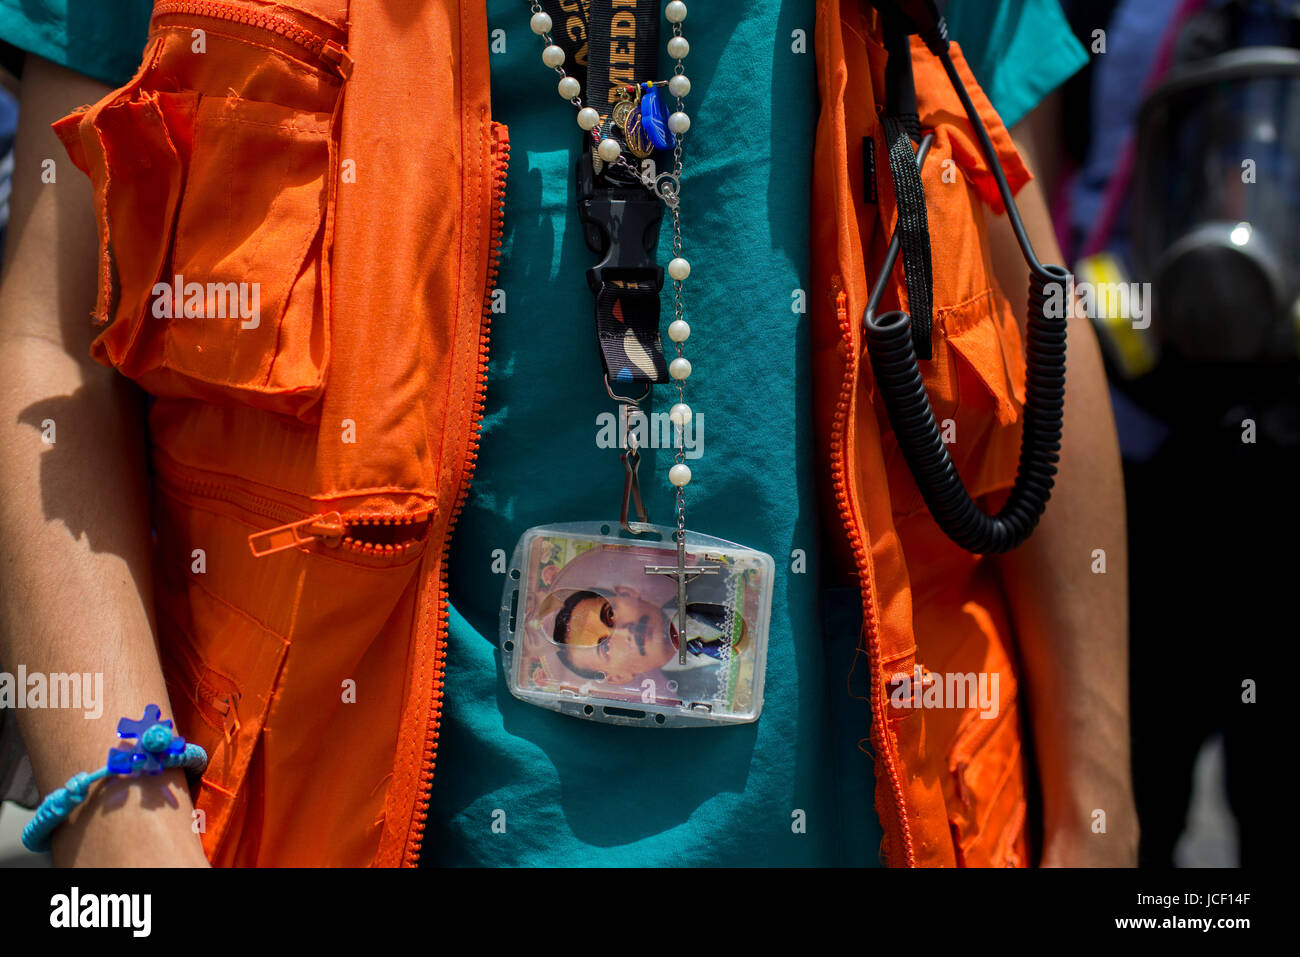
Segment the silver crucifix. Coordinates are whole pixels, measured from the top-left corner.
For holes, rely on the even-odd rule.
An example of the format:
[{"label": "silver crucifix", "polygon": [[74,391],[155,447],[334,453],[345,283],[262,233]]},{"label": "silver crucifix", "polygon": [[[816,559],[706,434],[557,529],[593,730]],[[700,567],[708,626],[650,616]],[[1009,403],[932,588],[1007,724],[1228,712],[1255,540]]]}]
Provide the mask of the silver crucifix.
[{"label": "silver crucifix", "polygon": [[678,593],[677,626],[679,653],[679,664],[685,665],[687,652],[687,641],[685,624],[687,603],[686,592],[688,582],[699,575],[717,574],[722,565],[696,565],[690,566],[686,565],[685,532],[680,530],[677,536],[677,561],[675,565],[645,565],[645,574],[658,574],[676,577]]}]

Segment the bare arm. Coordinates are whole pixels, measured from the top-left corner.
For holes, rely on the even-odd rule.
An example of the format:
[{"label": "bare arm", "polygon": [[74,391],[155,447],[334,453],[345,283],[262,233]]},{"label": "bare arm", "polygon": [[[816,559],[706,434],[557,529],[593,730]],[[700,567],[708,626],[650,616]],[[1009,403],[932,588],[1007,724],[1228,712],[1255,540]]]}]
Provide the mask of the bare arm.
[{"label": "bare arm", "polygon": [[[1132,795],[1129,742],[1127,561],[1124,492],[1117,438],[1099,348],[1088,319],[1076,314],[1070,319],[1063,446],[1055,490],[1042,521],[1026,543],[998,561],[1017,632],[1043,790],[1045,866],[1132,866],[1136,862],[1137,824]],[[1023,319],[1027,273],[1008,220],[1003,215],[991,221],[990,236],[995,274]],[[1044,194],[1036,179],[1019,192],[1017,203],[1036,253],[1043,263],[1061,263]],[[1050,154],[1050,108],[1042,106],[1012,131],[1018,150],[1036,173]],[[1097,549],[1104,551],[1105,574],[1094,573]],[[1104,812],[1104,833],[1097,832],[1098,812]]]},{"label": "bare arm", "polygon": [[[140,394],[126,380],[89,359],[97,239],[88,180],[70,163],[48,124],[78,106],[102,98],[108,88],[39,58],[28,57],[22,82],[10,225],[0,297],[0,543],[0,666],[13,674],[23,664],[29,673],[103,673],[99,717],[85,717],[85,709],[23,709],[15,712],[43,795],[60,786],[75,772],[102,767],[121,715],[140,716],[149,702],[170,712],[153,636],[149,531]],[[92,865],[205,864],[198,838],[191,830],[191,803],[182,771],[173,770],[156,779],[104,782],[53,836],[55,863]],[[42,183],[42,162],[54,159],[57,182]]]}]

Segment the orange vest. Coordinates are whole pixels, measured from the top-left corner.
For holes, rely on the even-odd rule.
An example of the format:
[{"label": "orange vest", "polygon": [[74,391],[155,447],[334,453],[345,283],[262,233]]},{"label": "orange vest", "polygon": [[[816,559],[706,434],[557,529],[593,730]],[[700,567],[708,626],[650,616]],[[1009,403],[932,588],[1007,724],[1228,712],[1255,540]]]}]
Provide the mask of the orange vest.
[{"label": "orange vest", "polygon": [[[92,178],[101,237],[95,354],[158,396],[150,414],[157,547],[155,562],[158,641],[176,725],[211,756],[196,797],[206,853],[216,865],[411,865],[421,842],[437,748],[446,627],[446,547],[473,468],[486,371],[488,320],[508,149],[505,130],[490,118],[487,28],[483,4],[443,0],[395,5],[379,0],[295,0],[291,3],[158,0],[141,69],[128,85],[55,125],[71,156]],[[207,298],[207,318],[159,318],[154,284],[179,282],[203,299],[213,284],[258,282],[259,318],[233,318],[226,288]]]},{"label": "orange vest", "polygon": [[[379,0],[158,0],[141,69],[127,85],[54,125],[75,163],[91,177],[100,232],[95,354],[157,396],[150,413],[158,643],[177,727],[211,756],[196,795],[206,854],[217,865],[414,865],[435,773],[447,620],[446,549],[473,470],[486,373],[489,313],[508,149],[505,128],[490,119],[487,28],[482,4],[437,0],[394,6]],[[824,111],[818,128],[815,208],[817,427],[844,544],[863,585],[884,848],[890,864],[1023,863],[1024,776],[1004,606],[987,564],[948,544],[929,519],[871,396],[870,370],[860,355],[860,313],[866,297],[865,251],[878,263],[894,213],[887,177],[877,206],[863,205],[859,143],[870,134],[884,157],[871,91],[881,89],[883,56],[860,9],[820,4],[817,52]],[[1024,374],[1016,321],[986,272],[981,203],[993,190],[941,69],[916,54],[922,121],[940,128],[925,175],[935,247],[937,358],[926,376],[939,418],[954,417],[961,437],[954,459],[972,491],[991,492],[1012,484]],[[936,671],[996,669],[1003,675],[1001,719],[986,722],[967,712],[890,712],[888,681],[920,660]],[[976,93],[1015,187],[1027,178],[1000,123]],[[947,157],[962,171],[959,186],[937,184]]]},{"label": "orange vest", "polygon": [[[1012,866],[1026,864],[1026,773],[1007,607],[991,563],[956,546],[935,526],[894,439],[864,351],[862,314],[897,218],[878,103],[883,103],[885,54],[874,12],[863,2],[819,1],[815,44],[821,105],[814,156],[812,315],[815,411],[819,454],[828,460],[823,501],[834,503],[833,537],[862,588],[864,621],[861,651],[869,663],[878,808],[887,863],[908,866]],[[1018,321],[992,275],[985,226],[986,207],[1001,208],[995,185],[960,103],[938,61],[913,37],[912,55],[921,126],[937,134],[922,172],[932,244],[935,354],[921,367],[937,421],[951,420],[957,440],[949,452],[972,497],[988,496],[1013,486],[1018,459],[1025,368]],[[998,675],[996,717],[981,717],[978,706],[927,708],[895,692],[899,676],[913,677],[918,666],[926,679],[944,683],[949,675]],[[1030,178],[1009,137],[954,44],[952,56],[995,144],[1014,192]],[[863,137],[873,138],[878,170],[874,203],[865,200]],[[901,266],[896,269],[880,311],[899,308],[906,298]],[[900,687],[920,697],[923,693],[914,681]]]}]

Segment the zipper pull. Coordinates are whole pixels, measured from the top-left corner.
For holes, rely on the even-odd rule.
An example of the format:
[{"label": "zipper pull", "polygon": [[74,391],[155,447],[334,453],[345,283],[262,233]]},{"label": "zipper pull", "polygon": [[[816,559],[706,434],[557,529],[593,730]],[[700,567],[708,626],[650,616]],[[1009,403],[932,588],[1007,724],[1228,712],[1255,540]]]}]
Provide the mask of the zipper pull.
[{"label": "zipper pull", "polygon": [[352,76],[354,62],[346,48],[331,40],[326,40],[323,44],[320,55],[321,59],[332,66],[342,79],[347,80]]},{"label": "zipper pull", "polygon": [[236,701],[239,696],[233,693],[220,700],[227,706],[222,721],[226,742],[230,742],[241,727],[237,711]]},{"label": "zipper pull", "polygon": [[249,544],[254,556],[259,558],[303,545],[309,545],[319,539],[331,547],[338,547],[347,529],[338,512],[334,511],[255,533],[249,536]]}]

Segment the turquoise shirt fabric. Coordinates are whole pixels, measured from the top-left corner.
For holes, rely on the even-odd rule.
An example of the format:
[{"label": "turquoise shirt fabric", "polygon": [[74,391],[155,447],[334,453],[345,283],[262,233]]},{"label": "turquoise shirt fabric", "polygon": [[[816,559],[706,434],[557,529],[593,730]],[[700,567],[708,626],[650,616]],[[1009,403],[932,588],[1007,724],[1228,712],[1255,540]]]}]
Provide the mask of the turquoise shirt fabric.
[{"label": "turquoise shirt fabric", "polygon": [[149,0],[0,0],[0,37],[15,46],[113,86],[122,85],[133,75],[140,62],[147,33],[152,4]]},{"label": "turquoise shirt fabric", "polygon": [[[703,456],[691,462],[687,527],[768,552],[777,561],[764,710],[756,724],[696,729],[619,728],[560,715],[515,700],[506,688],[497,647],[497,612],[505,579],[492,571],[494,549],[510,554],[525,528],[557,522],[617,520],[624,477],[617,450],[597,448],[597,415],[615,408],[604,389],[585,270],[594,263],[577,221],[574,166],[581,131],[540,58],[541,44],[529,29],[527,7],[511,0],[488,0],[489,30],[505,30],[506,52],[491,55],[493,116],[511,129],[511,154],[499,288],[506,292],[507,312],[493,317],[487,405],[476,475],[453,542],[450,575],[452,606],[444,707],[424,864],[613,865],[815,864],[835,859],[845,840],[831,824],[826,680],[819,612],[819,548],[810,414],[808,316],[801,308],[808,283],[808,195],[816,106],[813,3],[738,2],[694,5],[682,31],[692,45],[685,67],[692,83],[682,206],[683,253],[693,265],[683,293],[692,334],[685,351],[694,365],[685,396],[703,422]],[[652,521],[672,523],[671,450],[645,452],[640,477]],[[876,854],[877,835],[865,835],[859,853],[844,853],[845,862]],[[650,408],[666,412],[676,390],[659,388]],[[803,555],[803,572],[790,571],[795,549]],[[660,256],[672,247],[665,217]],[[493,831],[503,811],[505,833]]]},{"label": "turquoise shirt fabric", "polygon": [[[877,865],[880,831],[874,812],[863,661],[854,662],[861,621],[856,590],[822,588],[811,420],[809,332],[806,311],[812,142],[817,113],[813,0],[693,5],[683,30],[691,43],[683,215],[684,255],[693,263],[684,298],[693,333],[685,351],[695,366],[685,394],[703,423],[703,451],[687,493],[689,527],[766,551],[776,560],[764,712],[754,725],[678,730],[616,728],[558,715],[513,699],[503,680],[497,633],[502,563],[524,530],[534,525],[617,518],[623,473],[616,450],[597,448],[598,414],[614,409],[602,385],[586,271],[593,261],[577,225],[573,166],[580,136],[518,0],[488,0],[489,30],[502,30],[505,50],[491,53],[493,116],[510,127],[511,155],[500,275],[505,310],[493,317],[487,400],[477,471],[452,544],[445,703],[422,865]],[[949,5],[952,32],[1010,124],[1084,62],[1054,0],[963,0]],[[128,80],[143,48],[148,2],[114,3],[120,29],[95,18],[101,3],[72,0],[0,0],[0,38],[114,85]],[[648,450],[640,469],[652,520],[671,523],[670,452]],[[665,412],[673,392],[660,388],[651,408]],[[665,221],[659,259],[666,262],[670,235]]]},{"label": "turquoise shirt fabric", "polygon": [[1015,0],[1011,3],[992,0],[951,0],[945,13],[951,38],[958,41],[974,74],[1008,129],[1014,126],[1048,94],[1087,63],[1088,54],[1072,33],[1057,0]]}]

